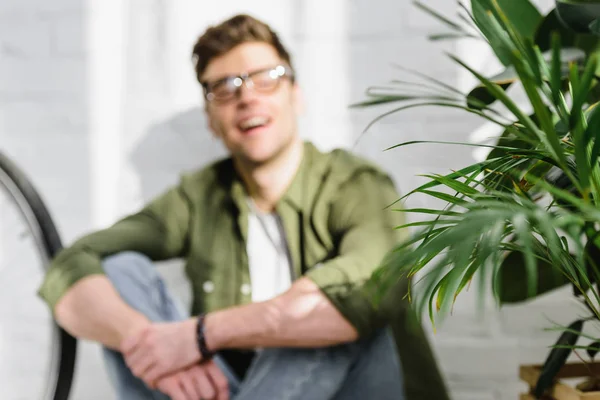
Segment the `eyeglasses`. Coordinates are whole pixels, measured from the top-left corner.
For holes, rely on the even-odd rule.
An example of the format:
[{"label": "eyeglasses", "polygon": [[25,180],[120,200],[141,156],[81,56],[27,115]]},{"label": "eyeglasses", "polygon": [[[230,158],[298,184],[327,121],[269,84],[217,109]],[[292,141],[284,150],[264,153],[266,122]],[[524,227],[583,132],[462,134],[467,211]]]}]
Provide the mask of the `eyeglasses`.
[{"label": "eyeglasses", "polygon": [[209,101],[225,102],[235,97],[243,84],[245,84],[246,88],[254,90],[260,93],[269,93],[274,91],[279,85],[282,79],[286,77],[293,81],[294,77],[293,71],[290,68],[283,65],[276,66],[259,70],[246,74],[228,76],[213,82],[202,82],[205,94],[205,98]]}]

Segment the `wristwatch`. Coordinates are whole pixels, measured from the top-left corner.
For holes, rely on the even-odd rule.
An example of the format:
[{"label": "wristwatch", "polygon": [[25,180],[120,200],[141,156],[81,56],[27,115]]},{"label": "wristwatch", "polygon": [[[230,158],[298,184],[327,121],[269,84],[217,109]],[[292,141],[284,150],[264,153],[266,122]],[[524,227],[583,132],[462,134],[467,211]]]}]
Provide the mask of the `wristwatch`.
[{"label": "wristwatch", "polygon": [[199,314],[197,321],[197,343],[199,351],[201,355],[202,359],[201,361],[205,361],[210,360],[214,356],[215,352],[209,350],[206,343],[205,332],[205,327],[204,323],[205,319],[205,314]]}]

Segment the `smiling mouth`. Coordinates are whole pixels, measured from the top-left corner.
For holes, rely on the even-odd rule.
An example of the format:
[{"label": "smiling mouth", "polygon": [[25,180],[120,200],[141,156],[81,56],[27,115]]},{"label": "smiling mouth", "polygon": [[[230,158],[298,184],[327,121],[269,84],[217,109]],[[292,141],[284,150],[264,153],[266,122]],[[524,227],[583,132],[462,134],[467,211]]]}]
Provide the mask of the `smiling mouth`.
[{"label": "smiling mouth", "polygon": [[245,133],[267,126],[270,122],[270,118],[259,116],[255,117],[249,118],[243,121],[238,124],[238,129]]}]

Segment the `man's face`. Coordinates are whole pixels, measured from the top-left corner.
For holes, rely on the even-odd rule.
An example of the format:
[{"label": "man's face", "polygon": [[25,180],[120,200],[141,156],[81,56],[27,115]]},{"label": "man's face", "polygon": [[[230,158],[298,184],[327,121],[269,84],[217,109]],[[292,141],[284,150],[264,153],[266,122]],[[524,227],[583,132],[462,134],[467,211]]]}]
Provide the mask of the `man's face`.
[{"label": "man's face", "polygon": [[[211,61],[208,65],[202,77],[203,82],[213,85],[215,98],[207,101],[207,111],[210,127],[214,134],[222,140],[234,158],[252,164],[263,164],[275,158],[291,146],[297,139],[297,118],[299,90],[287,75],[270,81],[269,77],[277,72],[270,69],[284,64],[273,47],[265,43],[252,42],[239,45],[227,53]],[[218,100],[218,94],[227,93],[227,84],[231,88],[234,81],[222,82],[223,78],[244,74],[251,74],[263,70],[267,72],[255,74],[254,88],[242,84],[241,87],[235,87],[235,94],[226,100]],[[241,83],[237,78],[236,83]]]}]

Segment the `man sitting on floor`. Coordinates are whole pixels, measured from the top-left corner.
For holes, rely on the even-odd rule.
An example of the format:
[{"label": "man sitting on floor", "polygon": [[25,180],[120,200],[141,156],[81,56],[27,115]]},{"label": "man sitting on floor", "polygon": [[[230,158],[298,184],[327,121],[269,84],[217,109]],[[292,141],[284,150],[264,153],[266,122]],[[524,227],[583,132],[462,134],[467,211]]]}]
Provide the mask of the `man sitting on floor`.
[{"label": "man sitting on floor", "polygon": [[[205,31],[193,48],[196,74],[205,94],[205,109],[212,132],[223,142],[231,156],[182,177],[178,185],[164,192],[140,210],[107,228],[87,235],[59,253],[53,261],[40,290],[59,324],[74,336],[102,343],[110,377],[120,400],[172,398],[178,400],[206,399],[267,400],[304,399],[447,400],[447,394],[425,336],[408,305],[399,300],[392,308],[376,308],[360,289],[386,254],[405,237],[403,231],[393,229],[402,223],[402,214],[385,208],[399,197],[390,177],[372,164],[341,149],[325,153],[300,138],[297,127],[300,93],[289,53],[269,26],[247,15],[237,15]],[[183,257],[193,292],[192,310],[182,310],[153,267],[153,262]]]}]

